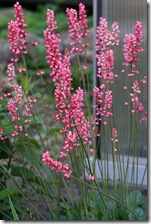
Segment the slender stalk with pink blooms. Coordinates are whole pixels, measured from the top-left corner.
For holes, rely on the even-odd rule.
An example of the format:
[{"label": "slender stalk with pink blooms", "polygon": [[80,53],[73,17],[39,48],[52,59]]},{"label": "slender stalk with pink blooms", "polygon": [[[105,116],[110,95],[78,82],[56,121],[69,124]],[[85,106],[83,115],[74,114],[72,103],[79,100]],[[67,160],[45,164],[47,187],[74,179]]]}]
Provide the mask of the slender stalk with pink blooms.
[{"label": "slender stalk with pink blooms", "polygon": [[15,57],[10,60],[13,62],[17,62],[19,59],[19,55],[23,54],[27,54],[27,44],[28,42],[26,38],[28,35],[28,31],[27,33],[26,26],[27,26],[24,19],[24,15],[22,10],[22,6],[21,6],[18,1],[14,6],[15,14],[15,21],[12,21],[8,23],[8,42],[11,43],[12,47],[11,45],[10,48],[14,56]]},{"label": "slender stalk with pink blooms", "polygon": [[[79,88],[74,95],[70,93],[73,89],[71,83],[72,80],[71,75],[71,69],[69,51],[66,49],[64,58],[63,59],[59,50],[59,41],[60,43],[59,35],[52,32],[57,28],[57,24],[54,20],[54,12],[47,9],[47,22],[48,26],[44,33],[45,40],[45,44],[47,51],[47,60],[52,70],[50,74],[53,78],[53,80],[55,87],[55,91],[54,93],[56,102],[56,106],[57,110],[54,115],[55,120],[60,120],[64,127],[60,132],[62,134],[66,136],[62,147],[62,151],[59,154],[61,161],[63,157],[67,157],[68,153],[72,151],[74,147],[80,146],[80,141],[82,140],[84,145],[91,145],[90,124],[86,119],[83,111],[82,111],[84,96],[84,91]],[[64,170],[56,169],[57,172],[63,172],[65,178],[69,178],[72,172],[69,168],[64,171]],[[73,32],[71,36],[78,36]],[[43,161],[46,155],[45,152],[43,155]],[[48,160],[45,160],[45,164],[47,163],[51,168],[50,164],[46,162]],[[87,28],[83,23],[83,29]],[[76,12],[74,15],[76,21]],[[63,164],[61,168],[63,169]]]},{"label": "slender stalk with pink blooms", "polygon": [[[96,105],[94,106],[96,110],[96,116],[93,121],[94,126],[94,130],[97,130],[97,127],[100,122],[105,125],[109,124],[108,123],[108,118],[113,116],[112,110],[112,102],[113,100],[111,86],[109,86],[113,84],[114,75],[113,71],[114,65],[114,52],[112,48],[111,50],[112,46],[120,45],[119,44],[119,30],[118,25],[115,21],[112,25],[112,31],[108,30],[108,24],[107,20],[101,17],[99,21],[99,24],[97,28],[96,39],[96,47],[97,55],[96,53],[97,63],[97,76],[99,77],[100,81],[100,86],[98,87],[94,87],[93,94],[95,102],[96,100]],[[98,132],[97,135],[99,134]]]}]

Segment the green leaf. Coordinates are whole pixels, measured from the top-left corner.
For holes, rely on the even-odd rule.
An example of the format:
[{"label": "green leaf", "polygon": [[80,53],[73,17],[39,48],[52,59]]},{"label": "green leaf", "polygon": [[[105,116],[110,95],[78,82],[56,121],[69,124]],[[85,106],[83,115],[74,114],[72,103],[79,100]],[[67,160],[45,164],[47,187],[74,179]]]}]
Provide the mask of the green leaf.
[{"label": "green leaf", "polygon": [[7,188],[1,191],[0,192],[0,200],[1,200],[11,195],[15,194],[19,192],[17,189],[11,189]]},{"label": "green leaf", "polygon": [[60,133],[61,128],[52,128],[48,131],[47,135],[56,133]]},{"label": "green leaf", "polygon": [[96,195],[96,199],[97,205],[100,209],[104,208],[104,204],[101,197],[99,193],[97,191]]},{"label": "green leaf", "polygon": [[19,220],[19,218],[17,214],[13,204],[10,197],[8,195],[9,199],[9,202],[10,206],[13,216],[14,220]]},{"label": "green leaf", "polygon": [[12,149],[12,146],[10,141],[8,137],[7,139],[3,140],[0,140],[0,159],[4,159],[8,158],[11,153]]},{"label": "green leaf", "polygon": [[39,149],[40,151],[40,145],[39,144],[35,139],[31,138],[22,138],[21,141],[17,141],[15,145],[17,147],[21,147],[23,145],[29,149],[32,147],[36,149]]},{"label": "green leaf", "polygon": [[19,194],[18,194],[14,196],[11,196],[11,200],[14,206],[14,207],[19,214],[25,215],[26,213],[26,209],[25,208],[21,206],[20,199],[20,197],[23,197]]},{"label": "green leaf", "polygon": [[[142,208],[136,208],[135,211],[134,211],[137,216],[142,220],[144,216],[144,212]],[[133,221],[131,220],[136,220],[136,216],[135,216],[130,212],[128,216],[129,218],[129,220]]]},{"label": "green leaf", "polygon": [[66,216],[62,214],[59,216],[59,220],[62,221],[68,220],[67,216]]},{"label": "green leaf", "polygon": [[142,191],[137,190],[136,193],[136,205],[138,206],[142,206],[143,202],[143,196],[141,192]]},{"label": "green leaf", "polygon": [[126,197],[126,204],[129,205],[133,206],[133,203],[132,203],[135,199],[135,206],[137,207],[138,206],[142,206],[143,202],[143,196],[141,192],[142,191],[136,190],[134,191],[133,191],[127,194]]},{"label": "green leaf", "polygon": [[28,87],[28,93],[39,81],[38,79],[38,81],[31,83]]},{"label": "green leaf", "polygon": [[[11,172],[12,176],[16,176],[20,177],[25,180],[29,182],[33,182],[39,185],[43,185],[43,186],[49,183],[47,182],[40,177],[35,175],[32,171],[24,167],[13,167]],[[51,184],[50,182],[49,185]]]},{"label": "green leaf", "polygon": [[22,77],[21,82],[21,84],[25,92],[28,93],[28,91],[30,80],[27,76],[23,76],[25,77]]},{"label": "green leaf", "polygon": [[41,98],[42,95],[40,95],[42,94],[38,92],[33,95],[37,98]]},{"label": "green leaf", "polygon": [[11,172],[12,176],[17,176],[22,178],[23,180],[28,181],[34,181],[35,176],[33,172],[24,167],[13,167]]},{"label": "green leaf", "polygon": [[5,106],[7,103],[8,102],[4,99],[0,99],[0,105]]},{"label": "green leaf", "polygon": [[66,204],[62,202],[60,202],[60,207],[68,210],[70,207]]},{"label": "green leaf", "polygon": [[22,139],[25,144],[26,142],[26,146],[28,143],[31,147],[35,147],[35,148],[40,150],[40,146],[38,142],[34,139],[32,138],[27,138],[29,139],[25,138],[23,139]]},{"label": "green leaf", "polygon": [[2,200],[2,202],[0,202],[0,213],[2,211],[6,211],[10,209],[10,207],[6,202],[5,204]]},{"label": "green leaf", "polygon": [[2,120],[1,124],[2,122],[3,131],[3,135],[7,135],[12,133],[14,130],[13,124],[11,124],[10,120],[7,118],[6,118],[3,120]]}]

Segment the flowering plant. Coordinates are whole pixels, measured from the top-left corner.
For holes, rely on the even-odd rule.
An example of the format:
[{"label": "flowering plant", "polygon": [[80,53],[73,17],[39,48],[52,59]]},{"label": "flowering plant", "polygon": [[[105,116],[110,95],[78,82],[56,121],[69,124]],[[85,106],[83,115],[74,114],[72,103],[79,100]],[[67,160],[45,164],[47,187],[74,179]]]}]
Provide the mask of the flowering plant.
[{"label": "flowering plant", "polygon": [[[106,19],[100,18],[96,33],[96,44],[97,74],[100,84],[92,89],[94,104],[92,109],[92,101],[89,93],[90,81],[86,56],[87,49],[91,45],[86,41],[89,34],[85,5],[79,3],[79,10],[71,9],[66,10],[68,21],[71,49],[66,49],[63,56],[59,49],[60,35],[56,33],[57,27],[54,11],[47,9],[46,19],[47,27],[44,31],[44,41],[46,49],[46,60],[49,65],[51,85],[55,85],[52,93],[46,81],[46,73],[35,64],[35,77],[29,74],[26,64],[26,56],[32,48],[37,46],[38,42],[29,41],[22,6],[17,2],[14,6],[15,14],[15,20],[8,23],[8,40],[12,54],[11,61],[8,65],[7,72],[7,80],[0,79],[0,103],[4,113],[1,119],[0,135],[1,145],[0,150],[4,164],[0,165],[2,176],[1,193],[5,193],[3,200],[10,207],[11,213],[9,217],[9,210],[0,213],[6,219],[23,219],[29,214],[30,219],[51,219],[57,220],[62,219],[72,220],[76,219],[87,220],[145,219],[143,208],[136,209],[138,205],[138,198],[143,197],[139,191],[129,192],[127,178],[129,167],[129,159],[122,178],[122,163],[119,159],[121,154],[120,147],[121,134],[114,114],[114,106],[113,87],[121,76],[114,73],[114,48],[120,44],[120,34],[118,22],[112,23],[112,30],[108,30],[108,23]],[[134,34],[125,34],[123,50],[125,61],[122,65],[130,70],[129,74],[131,91],[125,104],[129,109],[135,132],[134,145],[135,155],[138,159],[137,136],[138,114],[140,123],[147,121],[147,113],[140,99],[141,85],[146,84],[146,76],[139,82],[136,67],[139,53],[144,50],[140,47],[142,40],[142,22],[137,21],[134,27]],[[111,142],[111,152],[113,164],[113,189],[110,191],[110,186],[108,165],[103,165],[104,160],[108,162],[109,151],[107,146],[104,153],[101,145],[96,143],[96,137],[101,141]],[[83,82],[75,91],[72,85],[71,55],[75,55],[77,62],[77,73]],[[32,195],[29,189],[38,197],[39,192],[48,209],[48,218],[45,218],[43,214],[30,199]],[[44,126],[46,111],[49,117],[49,108],[52,104],[55,109],[53,115],[54,123],[60,127],[52,126],[46,119],[46,126]],[[59,140],[58,133],[62,136],[62,146],[59,145],[59,150],[54,148],[54,144],[50,143],[49,139],[56,135]],[[48,92],[47,101],[37,90],[40,83],[44,83]],[[120,181],[122,191],[117,195],[117,163],[120,167]],[[98,163],[97,149],[100,153],[99,171],[101,176],[101,188],[97,175],[96,167]],[[17,204],[20,196],[27,202],[26,209]],[[133,160],[133,170],[130,185],[138,187],[138,182],[134,183],[134,170],[135,160]],[[8,187],[7,178],[9,178],[13,188]],[[16,181],[16,176],[21,178],[20,185]],[[62,189],[66,190],[67,198],[64,197]],[[129,91],[127,86],[124,86],[124,91]],[[49,206],[53,199],[54,206]],[[26,194],[22,193],[26,186]],[[130,203],[131,197],[133,202],[131,207]],[[126,146],[129,147],[131,139]],[[120,200],[119,194],[123,195]],[[91,114],[93,109],[95,113]],[[8,91],[3,87],[7,87]]]}]

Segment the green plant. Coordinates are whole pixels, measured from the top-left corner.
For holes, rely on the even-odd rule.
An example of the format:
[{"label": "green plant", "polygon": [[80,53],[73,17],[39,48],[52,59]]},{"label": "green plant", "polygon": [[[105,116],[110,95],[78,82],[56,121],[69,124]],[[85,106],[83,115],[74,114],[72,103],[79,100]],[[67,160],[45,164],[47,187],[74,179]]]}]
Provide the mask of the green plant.
[{"label": "green plant", "polygon": [[[141,50],[140,45],[142,41],[142,22],[137,22],[134,28],[134,34],[126,35],[124,39],[125,66],[128,70],[128,78],[132,77],[130,88],[124,87],[128,94],[126,103],[129,107],[128,113],[130,124],[128,131],[128,150],[133,143],[134,153],[130,183],[132,190],[128,189],[129,185],[127,178],[130,167],[128,158],[125,171],[122,161],[124,156],[119,149],[123,147],[122,140],[118,142],[123,133],[116,128],[119,121],[114,112],[112,89],[117,88],[121,77],[113,74],[114,62],[114,53],[113,48],[119,44],[119,32],[118,25],[115,21],[112,26],[113,30],[108,30],[106,19],[101,18],[97,30],[97,57],[98,77],[101,84],[93,88],[93,98],[95,102],[96,117],[92,115],[92,98],[90,94],[92,87],[90,83],[91,79],[86,60],[86,49],[90,46],[86,41],[88,34],[87,18],[84,4],[79,4],[79,12],[73,9],[66,9],[68,21],[70,38],[72,39],[71,50],[66,49],[63,58],[59,50],[59,36],[56,32],[57,26],[53,10],[47,10],[47,26],[44,32],[44,41],[46,49],[46,58],[49,65],[48,68],[39,58],[35,60],[37,41],[27,41],[28,34],[21,5],[17,2],[14,6],[15,12],[15,21],[11,21],[8,26],[10,49],[13,55],[7,69],[7,80],[0,80],[0,178],[0,218],[6,220],[92,220],[146,220],[147,216],[143,201],[143,197],[138,185],[138,176],[134,183],[135,169],[135,157],[137,166],[136,173],[138,174],[138,151],[137,147],[138,137],[138,121],[145,122],[147,118],[146,111],[139,99],[140,87],[136,76],[136,72],[133,68],[137,61],[138,54]],[[111,156],[113,167],[113,183],[110,182],[109,157],[108,149],[111,145]],[[74,54],[77,61],[76,66],[71,71],[70,54]],[[102,181],[101,186],[97,177],[96,168],[97,164]],[[95,139],[101,135],[100,145],[95,144]],[[75,86],[72,88],[72,72],[75,77]],[[117,185],[118,181],[117,172],[120,177],[120,191]],[[100,153],[100,161],[98,162],[97,155],[98,145]],[[46,72],[50,68],[50,80]],[[146,84],[146,76],[140,83]],[[138,119],[138,113],[142,116]],[[77,71],[78,80],[75,75]],[[28,63],[31,59],[32,64]],[[102,152],[104,148],[104,156]]]}]

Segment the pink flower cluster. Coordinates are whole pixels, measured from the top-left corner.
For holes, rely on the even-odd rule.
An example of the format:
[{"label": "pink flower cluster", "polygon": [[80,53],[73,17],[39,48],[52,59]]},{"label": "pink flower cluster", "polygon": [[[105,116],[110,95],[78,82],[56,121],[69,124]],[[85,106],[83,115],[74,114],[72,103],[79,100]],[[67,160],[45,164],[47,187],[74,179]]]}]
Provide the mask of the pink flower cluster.
[{"label": "pink flower cluster", "polygon": [[147,121],[147,112],[144,107],[142,103],[141,103],[139,99],[138,94],[142,93],[141,92],[138,81],[137,80],[133,82],[133,86],[132,87],[133,93],[130,93],[130,95],[134,110],[133,108],[132,113],[140,113],[142,116],[140,120],[140,123]]},{"label": "pink flower cluster", "polygon": [[11,62],[11,64],[8,64],[8,70],[7,68],[8,78],[8,85],[12,90],[13,95],[9,100],[7,104],[7,107],[9,111],[9,113],[11,116],[11,121],[19,121],[21,119],[20,116],[19,112],[18,112],[20,104],[21,106],[22,104],[23,93],[22,90],[22,86],[17,85],[19,84],[15,84],[14,85],[13,80],[16,75],[14,66]]},{"label": "pink flower cluster", "polygon": [[53,30],[57,29],[57,23],[54,19],[54,11],[49,9],[47,9],[46,18],[46,22],[48,26],[49,31],[55,31]]},{"label": "pink flower cluster", "polygon": [[112,128],[112,136],[111,141],[113,142],[113,146],[114,148],[113,149],[115,153],[117,150],[116,145],[115,145],[118,141],[118,137],[117,139],[118,135],[117,130],[116,128]]},{"label": "pink flower cluster", "polygon": [[94,175],[89,175],[88,178],[88,180],[93,180],[97,177]]},{"label": "pink flower cluster", "polygon": [[117,141],[118,143],[118,139],[117,136],[118,136],[116,128],[112,128],[112,136],[111,140],[116,143]]},{"label": "pink flower cluster", "polygon": [[8,42],[11,43],[12,47],[11,45],[10,48],[13,54],[14,54],[14,58],[10,59],[13,61],[11,62],[16,62],[20,59],[17,57],[21,54],[27,54],[27,46],[28,40],[27,42],[26,38],[28,35],[28,33],[26,29],[25,29],[27,25],[25,24],[23,10],[22,12],[22,7],[18,2],[14,5],[15,15],[16,20],[8,23]]},{"label": "pink flower cluster", "polygon": [[63,174],[66,179],[70,178],[71,174],[72,174],[72,170],[69,170],[69,166],[68,164],[62,165],[64,164],[60,161],[57,161],[51,158],[50,154],[47,150],[44,154],[43,152],[42,160],[44,164],[49,166],[52,170],[56,170],[55,171]]},{"label": "pink flower cluster", "polygon": [[97,125],[98,125],[101,120],[104,125],[107,125],[107,118],[113,116],[113,113],[111,112],[112,104],[113,104],[112,100],[112,92],[111,90],[107,90],[103,91],[101,90],[105,88],[105,85],[101,85],[100,87],[94,87],[93,93],[94,99],[96,103],[96,105],[94,106],[96,110],[96,116],[94,120],[94,124]]},{"label": "pink flower cluster", "polygon": [[[87,38],[89,33],[87,22],[88,23],[85,7],[85,5],[81,3],[79,4],[79,16],[78,14],[77,10],[70,8],[72,9],[67,8],[66,11],[68,19],[69,29],[69,31],[70,37],[72,41],[70,44],[73,46],[71,52],[73,53],[78,52],[82,53],[84,50],[86,48],[90,45],[88,44],[83,44],[81,47],[82,38]],[[78,19],[78,15],[79,17]]]},{"label": "pink flower cluster", "polygon": [[96,35],[96,50],[99,51],[103,51],[108,50],[106,49],[110,46],[114,46],[119,45],[119,26],[117,22],[114,22],[112,25],[112,31],[108,30],[108,23],[106,19],[101,17],[100,16],[99,24],[97,28]]},{"label": "pink flower cluster", "polygon": [[96,103],[94,107],[96,110],[96,117],[94,117],[93,122],[94,127],[93,127],[98,137],[97,131],[97,127],[99,124],[101,120],[102,124],[107,125],[109,121],[107,121],[109,117],[113,116],[112,110],[113,99],[112,95],[112,91],[110,87],[113,82],[113,80],[115,76],[113,72],[114,66],[114,52],[112,48],[114,46],[120,45],[119,44],[119,28],[118,23],[114,22],[112,25],[112,30],[111,32],[108,28],[108,23],[106,19],[101,17],[100,16],[99,24],[97,28],[96,35],[96,47],[97,55],[96,53],[97,63],[97,75],[100,79],[100,81],[101,85],[97,87],[94,87],[93,93],[94,99]]},{"label": "pink flower cluster", "polygon": [[30,123],[31,121],[31,117],[33,116],[32,112],[32,108],[35,102],[36,104],[37,100],[35,97],[33,98],[30,96],[28,96],[25,100],[24,109],[24,113],[23,113],[26,118],[24,121],[26,123]]},{"label": "pink flower cluster", "polygon": [[[67,156],[69,152],[73,149],[73,147],[79,146],[79,139],[82,139],[84,143],[88,145],[91,144],[90,139],[90,124],[86,119],[83,111],[82,111],[84,96],[85,92],[81,89],[76,90],[76,93],[72,95],[71,92],[73,89],[71,85],[72,78],[71,77],[71,67],[70,62],[69,51],[66,49],[64,58],[63,59],[59,50],[59,45],[60,39],[58,34],[53,33],[53,30],[57,28],[57,24],[54,20],[54,12],[49,10],[47,12],[47,22],[48,26],[44,32],[46,50],[47,54],[46,58],[52,70],[50,74],[53,78],[53,80],[55,87],[55,91],[54,93],[56,102],[56,106],[57,110],[54,115],[55,120],[60,120],[63,124],[64,128],[59,132],[66,136],[62,147],[62,151],[59,154],[60,159]],[[58,162],[59,168],[55,168],[56,171],[63,173],[65,178],[70,178],[71,172],[68,173],[64,172],[64,166],[62,162]],[[52,170],[53,166],[53,159],[51,158],[49,153],[47,155],[50,159],[52,161],[51,166],[47,159],[45,162]],[[85,25],[83,22],[83,29],[85,29]],[[77,25],[75,22],[75,26]],[[82,14],[81,19],[82,21]]]},{"label": "pink flower cluster", "polygon": [[[143,48],[140,47],[141,42],[143,41],[142,36],[143,36],[142,29],[142,22],[137,21],[135,26],[134,29],[134,34],[126,34],[124,37],[124,42],[123,49],[125,61],[126,62],[122,64],[126,66],[131,65],[129,66],[134,67],[136,66],[136,62],[139,60],[138,55],[139,52],[143,51]],[[135,76],[135,72],[133,72],[134,74]]]},{"label": "pink flower cluster", "polygon": [[[23,100],[23,93],[22,86],[21,86],[14,82],[14,79],[16,75],[15,68],[13,63],[9,63],[7,68],[8,78],[7,86],[11,89],[11,92],[5,93],[2,96],[1,94],[1,99],[2,99],[6,98],[7,102],[7,104],[8,114],[10,115],[10,119],[14,128],[14,133],[13,131],[12,136],[16,136],[21,132],[23,131],[23,126],[21,125],[17,125],[17,121],[21,121],[25,123],[30,122],[32,121],[29,118],[32,116],[31,109],[33,107],[33,103],[35,103],[37,98],[27,97],[27,99]],[[21,115],[22,113],[22,117]],[[24,118],[23,116],[24,114]]]},{"label": "pink flower cluster", "polygon": [[[134,34],[126,34],[124,38],[123,52],[124,52],[125,63],[123,63],[123,65],[128,66],[130,66],[131,70],[131,73],[127,75],[130,77],[132,77],[139,73],[139,72],[140,71],[132,69],[136,66],[136,62],[139,60],[138,56],[139,52],[143,51],[143,48],[140,47],[141,42],[143,41],[142,22],[137,21],[134,27]],[[130,95],[131,101],[133,106],[132,113],[141,113],[142,117],[141,116],[140,122],[144,122],[147,121],[147,112],[145,109],[138,96],[141,92],[138,81],[136,80],[134,81],[133,82],[132,89],[132,93],[130,93]],[[144,84],[146,83],[147,76],[143,76],[145,77],[139,81]],[[127,101],[126,103],[125,101],[125,105],[128,105]]]},{"label": "pink flower cluster", "polygon": [[101,17],[99,21],[99,24],[97,28],[96,35],[96,48],[97,52],[96,56],[97,60],[98,73],[97,76],[106,80],[113,80],[113,77],[114,75],[112,71],[114,67],[114,53],[112,49],[108,49],[113,46],[119,45],[119,30],[118,23],[114,22],[112,25],[112,31],[108,30],[108,24],[107,20]]}]

